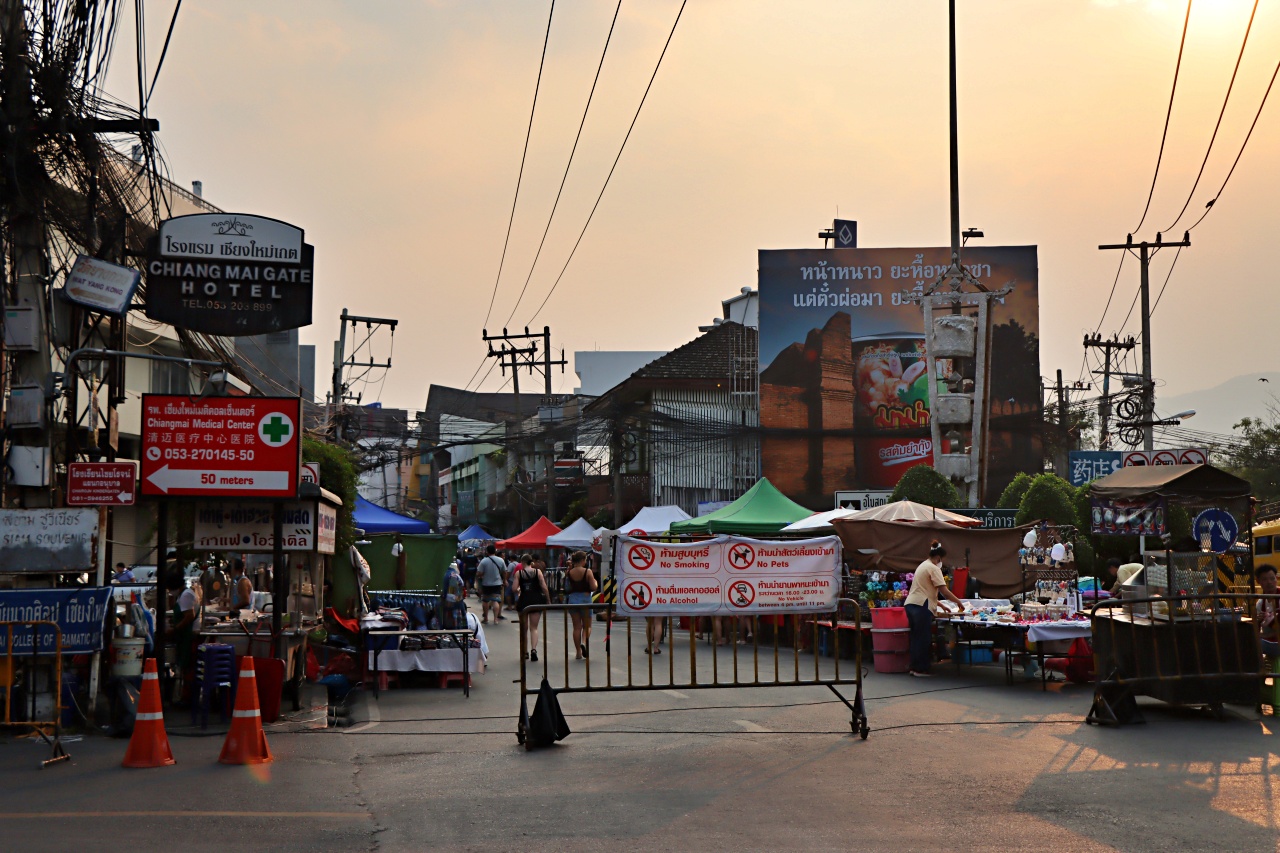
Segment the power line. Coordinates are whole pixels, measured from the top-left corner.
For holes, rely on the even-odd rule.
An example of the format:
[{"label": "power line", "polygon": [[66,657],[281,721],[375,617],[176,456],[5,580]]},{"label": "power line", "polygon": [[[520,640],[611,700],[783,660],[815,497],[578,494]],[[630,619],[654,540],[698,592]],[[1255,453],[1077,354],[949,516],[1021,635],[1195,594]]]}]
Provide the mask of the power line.
[{"label": "power line", "polygon": [[1188,0],[1187,7],[1174,74],[1158,156],[1148,197],[1140,222],[1134,231],[1139,231],[1144,223],[1150,208],[1161,164],[1169,127],[1172,109],[1174,103],[1188,27],[1192,4],[1192,0]]},{"label": "power line", "polygon": [[544,231],[530,269],[515,305],[506,322],[509,324],[517,311],[530,282],[545,243],[575,155],[598,82],[620,9],[622,0],[618,0],[601,56],[569,157]]},{"label": "power line", "polygon": [[656,65],[622,143],[605,180],[604,184],[572,249],[567,260],[548,293],[531,318],[530,323],[535,320],[556,290],[576,252],[591,222],[633,130],[673,37],[687,1],[682,0],[680,8]]},{"label": "power line", "polygon": [[[520,198],[520,185],[525,177],[525,160],[529,154],[529,139],[534,133],[534,115],[538,109],[538,93],[543,83],[543,69],[547,63],[547,46],[552,38],[552,19],[556,13],[556,0],[552,0],[552,9],[547,16],[547,34],[543,38],[543,55],[538,62],[538,82],[534,82],[534,103],[529,109],[529,126],[525,130],[525,148],[520,155],[520,172],[516,176],[516,195],[511,201],[511,215],[507,220],[507,236],[502,242],[502,258],[498,262],[498,275],[493,280],[493,291],[489,297],[489,309],[484,316],[484,325],[489,325],[489,315],[493,313],[493,301],[498,295],[498,283],[502,278],[502,268],[507,262],[507,246],[511,239],[511,225],[516,222],[516,205]],[[476,373],[480,373],[480,369],[476,367]]]},{"label": "power line", "polygon": [[1183,247],[1179,246],[1163,283],[1151,309],[1152,315],[1158,307],[1162,296],[1180,257],[1181,251]]},{"label": "power line", "polygon": [[1121,253],[1120,260],[1109,294],[1104,310],[1098,324],[1094,331],[1095,334],[1099,333],[1106,316],[1115,293],[1127,253]]},{"label": "power line", "polygon": [[1202,177],[1215,142],[1229,101],[1248,40],[1256,13],[1259,0],[1255,0],[1242,42],[1217,121],[1196,178],[1183,206],[1174,222],[1164,230],[1169,232],[1175,228],[1187,209]]},{"label": "power line", "polygon": [[177,0],[174,11],[171,18],[156,69],[153,76],[151,85],[147,92],[146,99],[146,103],[148,104],[153,93],[163,65],[174,29],[177,17],[182,4],[182,0]]}]

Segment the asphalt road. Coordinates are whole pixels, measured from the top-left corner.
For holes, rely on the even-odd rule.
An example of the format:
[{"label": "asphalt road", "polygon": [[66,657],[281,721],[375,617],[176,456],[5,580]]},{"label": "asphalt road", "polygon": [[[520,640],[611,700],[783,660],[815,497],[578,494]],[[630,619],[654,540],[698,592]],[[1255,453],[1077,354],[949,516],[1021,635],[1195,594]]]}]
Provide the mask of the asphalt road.
[{"label": "asphalt road", "polygon": [[[217,765],[221,737],[191,737],[185,714],[170,715],[169,729],[177,766],[150,770],[120,769],[125,743],[96,736],[68,744],[72,762],[39,769],[47,748],[21,739],[0,740],[0,847],[13,850],[136,849],[322,851],[691,849],[1016,850],[1276,850],[1279,838],[1271,772],[1278,767],[1273,720],[1239,708],[1224,723],[1144,702],[1148,724],[1109,731],[1083,725],[1091,691],[1073,685],[1004,684],[1000,668],[942,668],[933,680],[872,674],[866,679],[871,735],[865,742],[849,734],[849,711],[822,687],[686,690],[564,695],[561,703],[575,733],[553,748],[527,753],[516,741],[518,628],[510,621],[489,627],[490,665],[465,700],[459,688],[409,687],[362,697],[356,726],[325,730],[320,707],[268,728],[276,763],[260,769]],[[625,681],[625,634],[620,627],[608,662],[598,635],[592,645],[592,681],[599,684],[609,663],[616,681]],[[710,648],[697,647],[700,680],[710,671]],[[716,664],[722,678],[732,669],[731,652],[725,648]],[[632,676],[644,682],[649,658],[639,654]],[[564,649],[559,624],[551,625],[550,647]],[[569,660],[570,671],[581,684],[583,663]],[[657,673],[674,665],[663,655],[655,659]],[[687,662],[687,637],[675,655]],[[771,672],[771,647],[762,660]]]}]

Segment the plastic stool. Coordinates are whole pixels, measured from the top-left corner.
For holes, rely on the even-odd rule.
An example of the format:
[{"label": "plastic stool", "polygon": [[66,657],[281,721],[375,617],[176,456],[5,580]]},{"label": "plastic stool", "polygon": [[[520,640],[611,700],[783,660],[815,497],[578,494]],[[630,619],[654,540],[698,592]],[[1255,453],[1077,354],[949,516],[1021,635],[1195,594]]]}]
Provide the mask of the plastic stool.
[{"label": "plastic stool", "polygon": [[197,650],[191,709],[193,725],[199,723],[202,728],[208,728],[209,714],[214,695],[221,690],[221,699],[218,709],[223,722],[229,722],[231,715],[232,697],[237,675],[234,647],[227,644],[201,644]]},{"label": "plastic stool", "polygon": [[447,687],[452,684],[456,684],[460,686],[470,686],[470,678],[468,673],[456,672],[442,672],[438,674],[438,687],[442,689]]}]

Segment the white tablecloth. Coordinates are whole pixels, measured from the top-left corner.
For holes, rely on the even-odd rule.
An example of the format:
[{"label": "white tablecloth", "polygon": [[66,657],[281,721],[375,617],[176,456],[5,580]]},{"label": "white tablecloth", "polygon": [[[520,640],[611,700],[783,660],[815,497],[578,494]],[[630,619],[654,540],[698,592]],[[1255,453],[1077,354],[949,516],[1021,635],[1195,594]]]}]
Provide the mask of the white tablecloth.
[{"label": "white tablecloth", "polygon": [[[377,653],[376,669],[380,671],[390,671],[459,672],[463,670],[462,654],[461,650],[455,648],[412,651],[382,651]],[[483,673],[485,669],[485,661],[480,649],[471,648],[468,655],[469,671],[473,673]],[[371,672],[375,667],[374,652],[370,651],[368,655],[368,665]]]},{"label": "white tablecloth", "polygon": [[1028,640],[1032,642],[1041,642],[1091,637],[1091,625],[1090,621],[1072,620],[1061,620],[1031,623],[1028,627]]}]

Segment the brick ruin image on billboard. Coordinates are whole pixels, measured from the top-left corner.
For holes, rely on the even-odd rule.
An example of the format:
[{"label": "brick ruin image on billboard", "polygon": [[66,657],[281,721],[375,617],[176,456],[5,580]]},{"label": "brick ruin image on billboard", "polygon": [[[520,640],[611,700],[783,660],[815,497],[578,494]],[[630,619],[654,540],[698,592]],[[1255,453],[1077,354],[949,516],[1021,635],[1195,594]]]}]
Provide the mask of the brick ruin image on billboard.
[{"label": "brick ruin image on billboard", "polygon": [[[784,494],[812,508],[827,508],[838,489],[891,489],[909,467],[932,461],[922,311],[906,296],[935,282],[947,267],[949,249],[760,250],[759,256],[760,332],[760,398],[763,472]],[[989,479],[985,503],[991,503],[1017,471],[1040,469],[1039,428],[1042,415],[1038,345],[1037,251],[1032,247],[979,247],[964,251],[964,265],[991,291],[1013,282],[1015,288],[994,310]],[[950,372],[949,362],[939,361],[939,373]]]}]

